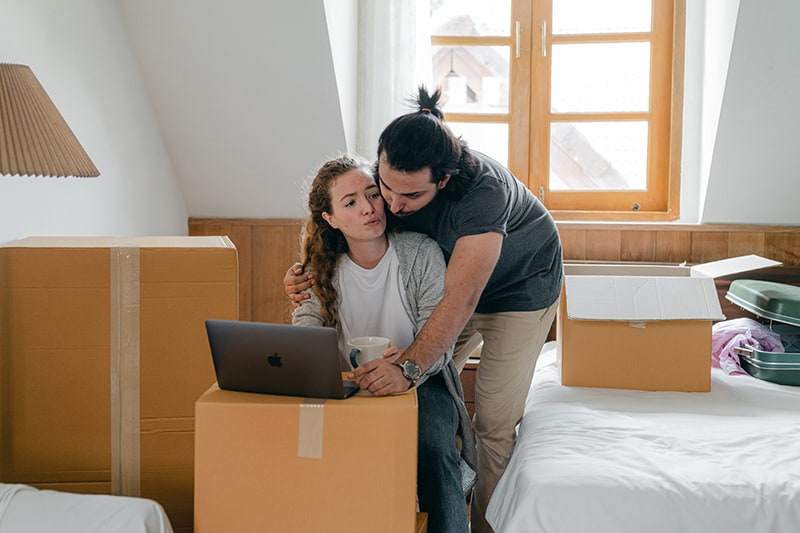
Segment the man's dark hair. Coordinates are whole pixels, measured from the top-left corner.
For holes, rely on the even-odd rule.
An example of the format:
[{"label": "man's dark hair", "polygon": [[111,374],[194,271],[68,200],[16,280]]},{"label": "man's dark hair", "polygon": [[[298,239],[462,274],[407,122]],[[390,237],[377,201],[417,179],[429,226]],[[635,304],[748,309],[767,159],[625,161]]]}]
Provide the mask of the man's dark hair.
[{"label": "man's dark hair", "polygon": [[[426,167],[430,167],[433,183],[439,183],[448,173],[452,176],[442,193],[453,199],[459,199],[464,195],[476,177],[479,164],[464,140],[454,134],[444,121],[444,115],[439,105],[442,90],[438,89],[430,95],[424,85],[419,85],[417,96],[410,100],[417,110],[394,119],[383,131],[379,138],[377,154],[379,160],[382,153],[386,154],[388,164],[397,171],[414,172]],[[374,170],[377,178],[377,162]]]}]

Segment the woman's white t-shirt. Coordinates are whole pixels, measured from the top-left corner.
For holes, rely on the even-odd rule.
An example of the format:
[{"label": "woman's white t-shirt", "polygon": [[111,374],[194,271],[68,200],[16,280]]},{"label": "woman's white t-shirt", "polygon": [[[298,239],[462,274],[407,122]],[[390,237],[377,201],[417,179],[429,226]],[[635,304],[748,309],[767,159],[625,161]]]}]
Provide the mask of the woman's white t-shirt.
[{"label": "woman's white t-shirt", "polygon": [[414,340],[414,324],[406,311],[404,303],[406,298],[399,272],[398,258],[395,250],[390,243],[384,256],[376,267],[367,270],[357,265],[344,253],[338,264],[339,316],[342,333],[339,339],[339,349],[344,359],[348,360],[347,340],[361,336],[380,336],[389,338],[399,349],[406,349]]}]

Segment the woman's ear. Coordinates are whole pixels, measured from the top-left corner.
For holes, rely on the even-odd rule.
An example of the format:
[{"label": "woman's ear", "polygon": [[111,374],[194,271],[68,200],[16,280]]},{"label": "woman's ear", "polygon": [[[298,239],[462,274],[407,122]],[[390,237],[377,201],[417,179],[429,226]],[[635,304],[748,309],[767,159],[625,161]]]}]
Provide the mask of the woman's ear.
[{"label": "woman's ear", "polygon": [[333,217],[330,214],[326,212],[322,212],[322,218],[334,229],[339,229],[333,221]]}]

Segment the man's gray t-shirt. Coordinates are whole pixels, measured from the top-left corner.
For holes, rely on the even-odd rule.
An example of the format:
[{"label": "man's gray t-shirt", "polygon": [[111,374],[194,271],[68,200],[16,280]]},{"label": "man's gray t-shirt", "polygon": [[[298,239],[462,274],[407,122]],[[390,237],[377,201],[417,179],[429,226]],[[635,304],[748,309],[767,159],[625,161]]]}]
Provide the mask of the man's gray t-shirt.
[{"label": "man's gray t-shirt", "polygon": [[551,305],[560,294],[563,266],[561,245],[556,225],[550,214],[532,193],[504,167],[484,154],[472,151],[480,163],[479,175],[472,186],[460,200],[450,199],[440,192],[432,203],[412,215],[402,218],[402,224],[413,230],[428,234],[438,242],[448,262],[459,237],[490,232],[500,233],[504,238],[499,260],[480,298],[476,312],[485,313],[540,310]]}]

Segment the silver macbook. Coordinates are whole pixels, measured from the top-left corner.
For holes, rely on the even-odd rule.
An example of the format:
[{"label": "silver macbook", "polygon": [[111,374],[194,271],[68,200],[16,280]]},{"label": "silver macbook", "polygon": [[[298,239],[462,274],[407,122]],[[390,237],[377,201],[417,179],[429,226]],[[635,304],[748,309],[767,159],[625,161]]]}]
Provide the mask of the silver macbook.
[{"label": "silver macbook", "polygon": [[210,319],[205,322],[218,385],[221,389],[234,391],[333,399],[347,398],[359,390],[354,382],[343,380],[336,334],[334,328],[300,326],[255,322]]}]

